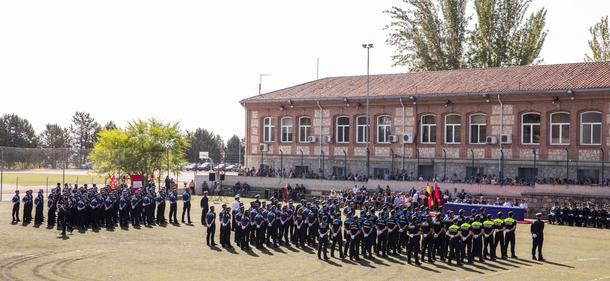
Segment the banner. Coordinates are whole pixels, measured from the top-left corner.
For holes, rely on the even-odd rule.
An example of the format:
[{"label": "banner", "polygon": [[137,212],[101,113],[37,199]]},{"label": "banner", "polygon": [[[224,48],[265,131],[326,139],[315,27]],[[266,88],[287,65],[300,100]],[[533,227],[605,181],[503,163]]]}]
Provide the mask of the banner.
[{"label": "banner", "polygon": [[144,180],[142,175],[130,175],[131,183],[133,189],[139,189],[143,187],[143,180]]}]

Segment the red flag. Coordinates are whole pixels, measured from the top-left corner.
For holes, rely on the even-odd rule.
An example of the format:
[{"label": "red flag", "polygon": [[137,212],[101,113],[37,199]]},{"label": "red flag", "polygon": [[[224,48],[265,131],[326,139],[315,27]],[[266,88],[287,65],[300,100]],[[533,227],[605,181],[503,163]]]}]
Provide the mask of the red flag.
[{"label": "red flag", "polygon": [[434,197],[439,207],[442,206],[442,202],[440,188],[438,185],[438,182],[435,182],[434,193]]}]

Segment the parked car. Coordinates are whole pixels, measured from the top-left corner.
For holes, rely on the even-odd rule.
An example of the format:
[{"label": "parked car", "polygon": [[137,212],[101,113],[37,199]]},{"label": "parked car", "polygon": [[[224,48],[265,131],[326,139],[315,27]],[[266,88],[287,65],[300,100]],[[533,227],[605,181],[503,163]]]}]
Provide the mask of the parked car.
[{"label": "parked car", "polygon": [[81,165],[81,169],[90,169],[94,168],[94,164],[90,163],[86,163]]},{"label": "parked car", "polygon": [[237,169],[237,165],[233,164],[229,165],[228,164],[225,168],[225,171],[233,171]]},{"label": "parked car", "polygon": [[209,171],[211,169],[212,165],[210,162],[204,162],[206,163],[198,164],[196,168],[199,171]]},{"label": "parked car", "polygon": [[183,164],[182,169],[188,171],[192,171],[196,169],[197,168],[197,164],[195,163],[188,163],[184,165]]},{"label": "parked car", "polygon": [[214,170],[215,171],[224,171],[225,167],[225,164],[222,163],[217,165],[213,168]]}]

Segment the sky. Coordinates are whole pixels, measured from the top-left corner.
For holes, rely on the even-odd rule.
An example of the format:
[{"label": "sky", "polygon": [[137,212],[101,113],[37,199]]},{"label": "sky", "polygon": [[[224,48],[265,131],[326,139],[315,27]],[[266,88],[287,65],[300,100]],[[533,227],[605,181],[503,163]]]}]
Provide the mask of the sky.
[{"label": "sky", "polygon": [[[226,139],[234,134],[244,137],[244,111],[238,101],[258,93],[259,73],[270,74],[262,79],[262,91],[267,92],[316,79],[316,62],[319,58],[319,78],[366,74],[366,51],[361,47],[361,43],[372,43],[370,69],[372,74],[406,72],[406,67],[393,67],[391,57],[395,49],[385,43],[387,36],[384,26],[390,23],[390,18],[383,11],[403,4],[401,0],[310,0],[306,1],[262,0],[205,1],[197,0],[166,1],[148,0],[62,1],[33,0],[29,1],[0,1],[0,114],[14,113],[28,119],[39,134],[48,122],[68,126],[75,111],[90,112],[102,125],[110,120],[124,127],[130,120],[154,118],[168,122],[180,122],[182,129],[193,130],[199,127],[211,130]],[[588,28],[605,15],[610,15],[610,0],[534,0],[532,8],[544,7],[548,10],[546,26],[549,32],[541,54],[544,64],[581,62],[587,49]]]}]

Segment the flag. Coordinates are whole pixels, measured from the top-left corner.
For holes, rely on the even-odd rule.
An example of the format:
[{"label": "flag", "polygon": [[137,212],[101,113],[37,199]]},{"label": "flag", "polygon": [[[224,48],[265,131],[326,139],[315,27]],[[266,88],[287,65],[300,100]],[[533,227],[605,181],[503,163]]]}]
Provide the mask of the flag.
[{"label": "flag", "polygon": [[435,182],[434,193],[434,198],[436,201],[438,206],[440,207],[442,204],[441,194],[439,184],[438,186],[438,182]]},{"label": "flag", "polygon": [[111,190],[115,188],[117,184],[116,179],[116,178],[113,174],[110,178],[110,182]]},{"label": "flag", "polygon": [[426,194],[428,202],[428,208],[433,208],[434,206],[434,200],[433,195],[431,191],[431,188],[429,183],[427,183],[426,188]]}]

